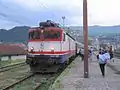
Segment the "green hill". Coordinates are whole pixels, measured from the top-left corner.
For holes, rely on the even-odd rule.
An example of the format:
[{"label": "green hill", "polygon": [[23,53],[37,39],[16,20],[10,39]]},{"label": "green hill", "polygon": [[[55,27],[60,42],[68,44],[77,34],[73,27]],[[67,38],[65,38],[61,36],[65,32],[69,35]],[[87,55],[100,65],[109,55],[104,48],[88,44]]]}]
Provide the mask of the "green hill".
[{"label": "green hill", "polygon": [[[28,29],[31,27],[25,26],[18,26],[20,27],[15,27],[9,30],[1,29],[0,30],[0,41],[3,42],[26,42],[28,37]],[[104,35],[119,34],[120,32],[120,26],[89,26],[88,28],[89,36],[95,36]],[[82,29],[82,27],[76,26],[73,26],[69,27],[70,32],[71,30],[78,31],[75,33],[79,33],[79,29],[81,33]]]},{"label": "green hill", "polygon": [[1,29],[0,30],[0,41],[3,42],[25,42],[27,40],[28,34],[27,36],[28,30],[30,27],[26,26],[18,26],[20,27],[15,27],[9,30]]}]

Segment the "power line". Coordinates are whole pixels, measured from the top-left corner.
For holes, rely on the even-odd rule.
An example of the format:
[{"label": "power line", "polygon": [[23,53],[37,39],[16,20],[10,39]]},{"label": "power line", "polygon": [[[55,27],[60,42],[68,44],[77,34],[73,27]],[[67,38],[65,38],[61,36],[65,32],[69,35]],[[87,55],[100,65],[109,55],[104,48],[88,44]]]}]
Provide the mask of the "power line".
[{"label": "power line", "polygon": [[10,7],[8,7],[4,4],[3,4],[1,0],[0,3],[3,7],[8,8]]},{"label": "power line", "polygon": [[[0,11],[0,16],[4,17],[2,18],[7,18],[3,20],[6,20],[11,21],[19,24],[23,24],[25,22],[21,22],[20,20],[13,18],[15,19],[11,19],[11,18],[15,17],[8,14],[1,12]],[[10,10],[12,8],[10,8],[4,4],[2,4],[4,3],[0,1],[0,4],[4,7]],[[31,20],[25,17],[16,15],[19,17],[22,17],[26,19],[31,21]],[[13,12],[13,9],[12,10]]]},{"label": "power line", "polygon": [[[41,3],[40,0],[36,0],[40,3],[40,5],[46,8],[46,9],[50,9],[49,8],[46,4]],[[56,14],[53,12],[51,12],[52,16],[55,17],[56,17]],[[60,18],[61,20],[62,15]],[[59,22],[60,22],[60,21],[59,20]]]},{"label": "power line", "polygon": [[18,20],[13,19],[15,20],[11,19],[11,16],[6,14],[2,12],[0,12],[0,17],[1,15],[4,19],[5,17],[5,21],[6,20],[18,23],[19,24],[23,23],[22,22]]}]

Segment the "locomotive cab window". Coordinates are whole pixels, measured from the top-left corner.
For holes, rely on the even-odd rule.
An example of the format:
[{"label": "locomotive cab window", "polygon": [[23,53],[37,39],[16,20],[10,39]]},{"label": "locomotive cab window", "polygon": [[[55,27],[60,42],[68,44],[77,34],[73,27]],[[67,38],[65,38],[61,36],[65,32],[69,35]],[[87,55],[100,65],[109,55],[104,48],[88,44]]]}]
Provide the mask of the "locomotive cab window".
[{"label": "locomotive cab window", "polygon": [[38,34],[40,34],[38,30],[34,32],[34,39],[39,39],[40,37],[40,35]]},{"label": "locomotive cab window", "polygon": [[32,39],[39,39],[40,38],[40,34],[39,31],[35,30],[37,31],[33,31],[29,32],[29,37],[30,41]]},{"label": "locomotive cab window", "polygon": [[30,31],[32,32],[29,32],[29,38],[30,40],[34,38],[34,31]]},{"label": "locomotive cab window", "polygon": [[66,37],[64,32],[63,37],[63,41],[67,40],[65,39]]},{"label": "locomotive cab window", "polygon": [[35,39],[39,40],[37,39],[42,40],[60,40],[61,38],[61,32],[60,31],[52,30],[42,30],[44,31],[38,30],[32,30],[34,31],[30,31],[29,34],[29,39],[32,40],[37,40]]},{"label": "locomotive cab window", "polygon": [[60,32],[58,31],[51,30],[48,30],[44,31],[43,35],[44,33],[44,39],[59,39],[60,37]]}]

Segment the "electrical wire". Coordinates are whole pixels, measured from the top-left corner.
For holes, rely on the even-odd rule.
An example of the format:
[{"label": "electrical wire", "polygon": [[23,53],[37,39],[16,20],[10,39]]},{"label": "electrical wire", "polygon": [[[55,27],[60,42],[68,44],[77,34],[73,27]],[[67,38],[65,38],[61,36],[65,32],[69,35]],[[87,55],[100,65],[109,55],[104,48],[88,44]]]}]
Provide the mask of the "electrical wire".
[{"label": "electrical wire", "polygon": [[[19,20],[14,18],[13,20],[13,17],[15,16],[7,14],[2,12],[0,12],[0,17],[1,15],[4,19],[5,20],[14,22],[20,24],[22,24],[25,23]],[[4,2],[0,1],[0,5],[1,5],[6,8],[10,10],[10,8],[4,4],[2,3]],[[18,17],[22,17],[26,19],[27,20],[31,21],[31,20],[27,18],[22,16],[18,16]],[[13,10],[12,9],[12,11],[13,11]],[[11,18],[12,18],[12,19],[11,20]]]},{"label": "electrical wire", "polygon": [[[40,5],[46,8],[46,9],[50,9],[49,8],[46,4],[41,3],[40,0],[36,0],[40,3]],[[53,17],[57,17],[56,13],[55,12],[51,12],[51,14]],[[59,21],[58,19],[59,23],[61,23],[60,19]],[[61,17],[62,17],[62,16],[61,15]]]}]

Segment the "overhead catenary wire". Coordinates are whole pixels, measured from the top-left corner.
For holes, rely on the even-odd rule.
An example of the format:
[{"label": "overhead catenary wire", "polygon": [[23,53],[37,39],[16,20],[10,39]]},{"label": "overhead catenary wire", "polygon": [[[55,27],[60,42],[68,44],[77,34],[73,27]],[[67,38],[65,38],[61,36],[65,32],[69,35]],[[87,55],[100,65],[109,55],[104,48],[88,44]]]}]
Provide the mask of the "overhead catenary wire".
[{"label": "overhead catenary wire", "polygon": [[[40,0],[37,0],[41,6],[46,7],[44,8],[49,9],[49,7],[45,4],[41,3]],[[55,12],[51,12],[52,17],[57,17],[56,13]],[[61,23],[62,23],[62,15],[59,20],[58,18],[58,22]],[[63,14],[63,16],[64,16],[64,15]]]},{"label": "overhead catenary wire", "polygon": [[[65,20],[64,21],[66,21],[70,22],[70,20],[68,19],[69,18],[64,15],[63,14],[60,18],[59,16],[59,19],[57,19],[58,22],[62,24],[63,24],[63,23],[62,17],[65,16]],[[46,9],[50,9],[49,8],[46,4],[41,3],[40,0],[36,0],[40,3],[40,5],[46,8]],[[55,12],[51,12],[52,16],[54,17],[58,17],[58,14],[57,16]],[[65,24],[67,23],[64,22],[64,23]]]},{"label": "overhead catenary wire", "polygon": [[14,22],[20,24],[22,24],[22,22],[18,20],[14,19],[11,19],[11,16],[6,14],[2,12],[0,12],[0,16],[4,17],[1,19]]},{"label": "overhead catenary wire", "polygon": [[[1,19],[5,20],[19,24],[24,24],[24,22],[20,21],[22,20],[16,19],[13,17],[16,15],[10,15],[4,12],[0,12]],[[1,1],[0,0],[0,5],[7,9],[8,9],[12,11],[14,11],[12,9],[7,6]],[[28,20],[31,20],[27,18],[22,16],[24,18]],[[17,17],[22,17],[20,15]]]},{"label": "overhead catenary wire", "polygon": [[[19,24],[24,24],[24,22],[16,18],[14,18],[14,15],[11,15],[5,12],[0,12],[0,15],[3,20],[11,21],[16,23]],[[40,3],[40,5],[46,8],[47,9],[49,9],[48,5],[41,3],[40,0],[36,0]],[[1,1],[0,0],[0,4],[7,9],[12,9],[7,6]],[[52,17],[58,17],[58,14],[57,16],[55,12],[51,12]],[[61,20],[62,16],[61,15],[60,19],[56,20],[60,23],[62,23],[62,18]],[[31,20],[25,17],[25,19],[30,20],[31,22]],[[63,14],[63,16],[64,16],[64,15]],[[19,17],[19,16],[18,15],[18,17]],[[67,21],[67,18],[66,19]]]}]

